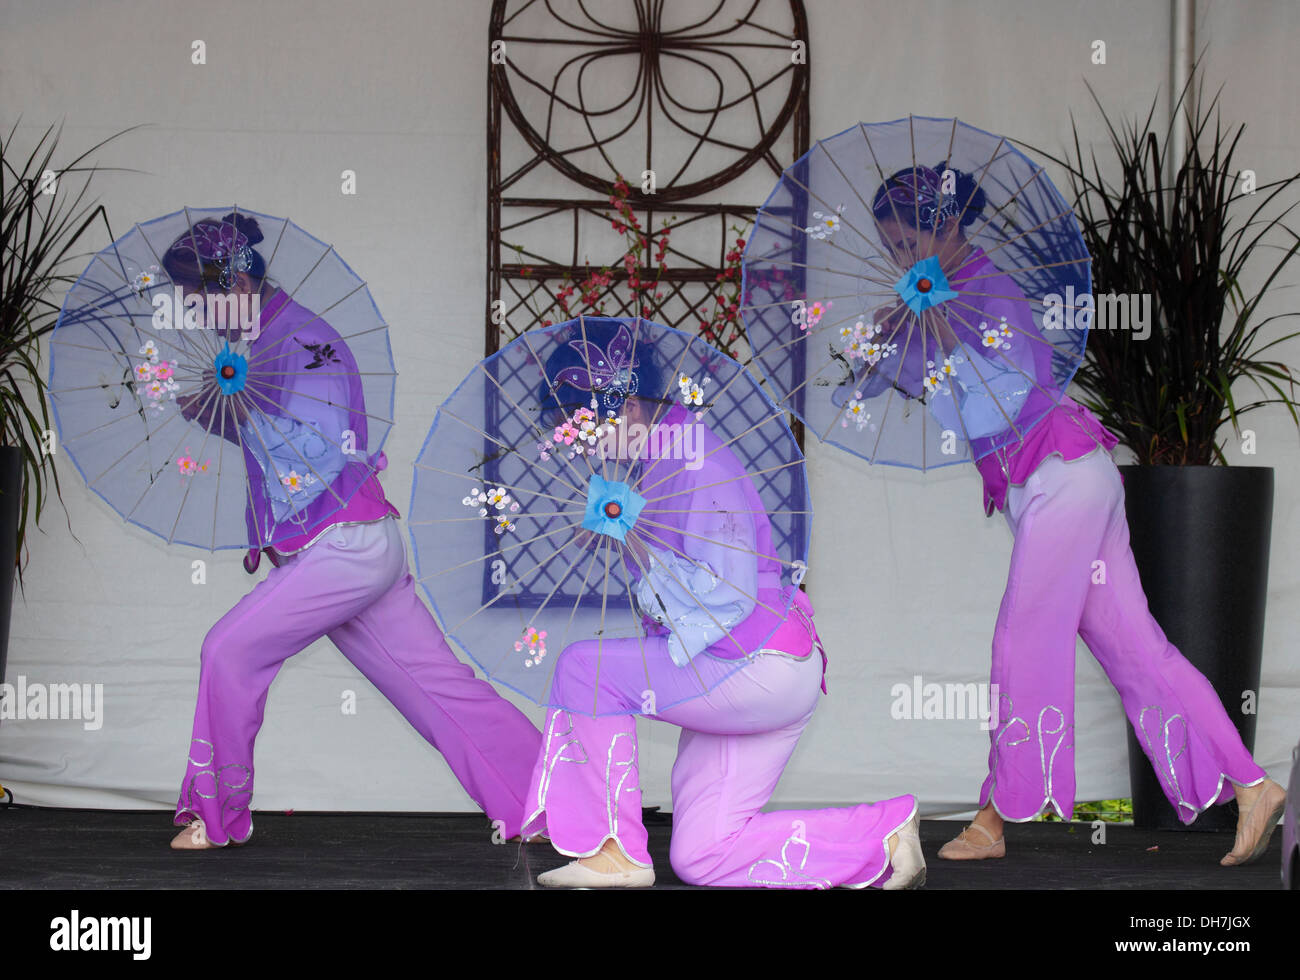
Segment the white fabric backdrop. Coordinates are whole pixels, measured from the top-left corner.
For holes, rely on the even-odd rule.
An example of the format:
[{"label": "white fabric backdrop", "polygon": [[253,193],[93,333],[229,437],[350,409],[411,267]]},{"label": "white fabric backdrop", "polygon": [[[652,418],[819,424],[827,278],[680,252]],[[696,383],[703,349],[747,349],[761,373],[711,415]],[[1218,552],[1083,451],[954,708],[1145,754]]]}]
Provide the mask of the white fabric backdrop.
[{"label": "white fabric backdrop", "polygon": [[[389,324],[400,376],[385,488],[405,512],[412,464],[437,406],[481,354],[484,286],[486,1],[415,0],[177,3],[0,0],[0,86],[6,129],[21,110],[20,134],[32,140],[49,121],[65,120],[65,146],[80,149],[130,124],[155,123],[105,148],[98,162],[146,171],[105,177],[97,186],[118,228],[180,207],[229,203],[288,216],[337,249],[366,280]],[[920,476],[810,448],[816,522],[809,584],[831,657],[829,690],[777,792],[777,804],[844,803],[914,792],[928,815],[971,806],[984,773],[988,739],[976,721],[895,721],[889,713],[895,683],[986,681],[991,633],[1012,544],[1004,522],[982,517],[979,480],[970,467]],[[252,584],[233,553],[208,560],[207,585],[191,585],[191,553],[165,550],[158,540],[126,526],[81,484],[66,462],[61,469],[71,534],[56,503],[33,542],[25,596],[15,603],[7,681],[104,684],[104,725],[89,732],[77,720],[0,722],[0,780],[28,804],[170,808],[185,767],[201,637]],[[1169,75],[1167,0],[915,2],[809,0],[814,136],[908,113],[950,116],[1061,151],[1073,111],[1086,132],[1103,136],[1083,83],[1090,81],[1109,109],[1130,115],[1143,111]],[[272,688],[257,754],[258,809],[473,810],[440,758],[326,641],[290,661]],[[1295,164],[1300,115],[1290,77],[1300,14],[1288,0],[1198,3],[1198,45],[1209,45],[1210,82],[1225,81],[1227,118],[1251,123],[1239,158],[1264,180]],[[1276,467],[1277,493],[1257,758],[1281,781],[1300,728],[1300,654],[1289,639],[1300,622],[1300,563],[1290,545],[1299,530],[1300,441],[1284,412],[1266,411],[1253,417],[1259,454],[1233,460]],[[1077,739],[1079,799],[1128,795],[1123,719],[1116,696],[1083,646],[1079,646]],[[644,723],[642,780],[646,804],[666,806],[676,730]],[[773,179],[755,172],[746,186],[749,200],[762,201]],[[340,172],[357,171],[358,194],[340,195]],[[207,66],[189,63],[194,39],[207,42]],[[1093,40],[1106,41],[1106,65],[1091,63]],[[357,694],[356,715],[340,710],[347,690]],[[1291,342],[1280,353],[1300,364],[1300,344]]]}]

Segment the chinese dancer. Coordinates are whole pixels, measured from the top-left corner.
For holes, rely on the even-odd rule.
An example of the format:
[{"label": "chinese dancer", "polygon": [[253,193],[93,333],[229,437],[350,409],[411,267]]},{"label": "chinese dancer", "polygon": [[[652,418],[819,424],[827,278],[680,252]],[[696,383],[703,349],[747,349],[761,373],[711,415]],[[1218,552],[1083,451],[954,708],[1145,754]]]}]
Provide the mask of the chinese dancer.
[{"label": "chinese dancer", "polygon": [[[1023,292],[965,232],[985,208],[985,196],[972,175],[952,170],[956,192],[944,193],[944,164],[897,172],[878,189],[871,205],[882,239],[904,265],[935,255],[958,296],[925,312],[925,329],[904,340],[905,306],[877,315],[885,336],[902,342],[901,364],[881,360],[861,387],[869,397],[893,387],[903,398],[922,398],[938,422],[969,442],[983,481],[986,514],[1001,509],[1015,537],[1009,574],[993,637],[991,682],[998,697],[998,725],[992,730],[988,773],[980,792],[980,810],[971,825],[938,852],[954,861],[1004,857],[1003,822],[1027,822],[1049,807],[1066,821],[1072,817],[1075,791],[1073,750],[1075,635],[1081,636],[1110,679],[1172,806],[1186,824],[1209,806],[1236,798],[1241,812],[1234,847],[1220,862],[1226,866],[1246,864],[1261,856],[1284,805],[1284,791],[1254,762],[1209,682],[1170,644],[1149,611],[1129,542],[1121,477],[1109,453],[1118,441],[1087,409],[1065,396],[1052,396],[1051,345],[1040,333]],[[1096,561],[1105,563],[1105,582],[1094,585],[1092,575]]]},{"label": "chinese dancer", "polygon": [[[689,884],[789,888],[867,887],[915,888],[924,882],[925,865],[917,835],[917,804],[912,795],[849,807],[762,813],[824,689],[825,662],[806,595],[796,590],[789,617],[784,619],[779,563],[772,556],[771,527],[759,495],[734,453],[701,424],[696,469],[665,457],[668,439],[648,438],[634,471],[660,504],[648,504],[640,525],[627,533],[621,558],[635,568],[637,606],[655,623],[646,637],[580,641],[565,648],[555,668],[550,704],[545,724],[528,795],[526,833],[547,827],[553,846],[575,861],[538,877],[549,887],[645,887],[655,882],[642,818],[636,719],[650,690],[660,708],[648,716],[682,729],[671,780],[673,821],[670,861],[677,876]],[[552,396],[558,406],[600,404],[621,414],[621,425],[674,428],[699,424],[681,403],[663,411],[664,373],[648,343],[636,347],[632,365],[605,379],[595,380],[581,350],[606,349],[616,336],[614,323],[586,318],[586,344],[561,347],[546,364]],[[586,544],[618,551],[617,543],[596,534]]]},{"label": "chinese dancer", "polygon": [[268,689],[284,661],[325,635],[447,760],[463,787],[508,837],[516,834],[540,734],[527,718],[453,655],[431,615],[415,593],[393,507],[368,463],[383,469],[385,458],[365,459],[367,416],[357,366],[346,344],[326,321],[297,303],[271,279],[256,245],[264,236],[253,217],[231,214],[218,221],[206,218],[178,237],[162,257],[166,272],[185,292],[257,296],[261,305],[260,327],[242,366],[229,353],[232,325],[207,324],[225,350],[217,355],[205,391],[177,398],[183,415],[241,447],[248,474],[249,573],[254,572],[264,551],[275,568],[210,629],[202,645],[197,706],[174,823],[186,826],[171,843],[175,849],[204,849],[246,842],[253,833],[254,743],[263,719]]}]

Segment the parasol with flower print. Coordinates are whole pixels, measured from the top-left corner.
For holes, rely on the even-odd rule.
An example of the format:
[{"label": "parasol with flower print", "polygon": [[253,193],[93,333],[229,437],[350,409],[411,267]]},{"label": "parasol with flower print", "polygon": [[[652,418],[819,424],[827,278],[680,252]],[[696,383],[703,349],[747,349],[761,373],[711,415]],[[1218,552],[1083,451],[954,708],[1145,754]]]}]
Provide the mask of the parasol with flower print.
[{"label": "parasol with flower print", "polygon": [[385,462],[380,451],[391,425],[395,375],[386,328],[365,284],[332,248],[287,220],[236,208],[186,209],[139,225],[96,255],[70,291],[51,339],[50,394],[61,444],[91,488],[126,520],[170,542],[217,549],[259,549],[299,537],[342,507]]},{"label": "parasol with flower print", "polygon": [[[912,117],[855,126],[820,142],[785,172],[759,213],[743,259],[743,309],[753,368],[816,436],[875,463],[930,469],[999,454],[1016,443],[1060,401],[1083,356],[1093,311],[1089,256],[1072,210],[1044,171],[1006,140],[953,119]],[[799,365],[798,377],[789,380],[789,364]]]},{"label": "parasol with flower print", "polygon": [[[446,632],[491,679],[543,705],[594,715],[626,712],[602,701],[599,690],[581,703],[566,703],[551,683],[560,652],[578,640],[619,643],[642,661],[648,692],[667,688],[655,682],[669,671],[694,677],[692,695],[705,693],[730,672],[700,671],[698,657],[732,661],[738,670],[784,620],[806,566],[809,507],[802,454],[780,411],[743,367],[696,337],[638,318],[584,317],[527,332],[478,365],[442,405],[418,458],[408,520],[418,573]],[[672,705],[651,699],[642,710],[652,714]]]}]

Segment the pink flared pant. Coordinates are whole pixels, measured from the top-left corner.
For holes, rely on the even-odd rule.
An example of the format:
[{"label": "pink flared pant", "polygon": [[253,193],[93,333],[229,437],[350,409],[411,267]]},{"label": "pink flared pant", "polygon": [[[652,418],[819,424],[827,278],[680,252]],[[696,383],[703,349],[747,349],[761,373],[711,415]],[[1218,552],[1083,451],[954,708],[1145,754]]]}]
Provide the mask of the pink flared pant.
[{"label": "pink flared pant", "polygon": [[[698,682],[690,672],[698,670],[706,682],[725,677],[709,693],[676,704],[654,718],[682,728],[671,781],[673,822],[669,861],[678,877],[690,884],[750,887],[825,888],[840,885],[882,885],[889,877],[887,840],[916,813],[916,800],[910,796],[846,807],[762,813],[819,698],[824,661],[815,651],[799,658],[766,650],[751,657],[742,669],[703,653],[679,673],[681,691],[655,690],[658,703],[674,703]],[[553,707],[548,713],[528,795],[527,834],[546,828],[556,850],[573,857],[593,856],[611,838],[638,866],[651,867],[641,809],[636,724],[633,714],[596,717]],[[570,704],[591,703],[595,659],[599,648],[601,698],[620,692],[630,713],[639,710],[645,696],[642,640],[583,641],[565,649],[556,668],[555,701]],[[662,637],[644,640],[645,657],[669,657]]]},{"label": "pink flared pant", "polygon": [[464,788],[508,837],[517,834],[532,766],[540,745],[540,733],[526,717],[453,655],[431,615],[416,595],[397,523],[390,518],[374,523],[334,526],[306,550],[284,559],[209,631],[202,646],[199,688],[188,762],[174,821],[179,824],[201,817],[212,843],[244,842],[251,836],[255,740],[263,719],[268,690],[283,662],[325,634],[446,759]]},{"label": "pink flared pant", "polygon": [[1065,820],[1072,816],[1075,797],[1074,736],[1075,636],[1081,636],[1111,681],[1167,796],[1185,824],[1204,809],[1233,795],[1232,783],[1250,785],[1266,777],[1264,771],[1254,763],[1211,685],[1167,639],[1150,613],[1130,547],[1122,480],[1109,455],[1099,450],[1072,462],[1050,457],[1037,468],[1023,487],[1010,488],[1005,515],[1015,535],[1010,572],[994,635],[991,684],[997,695],[998,724],[991,730],[990,772],[981,790],[980,806],[992,801],[1005,820],[1028,821],[1050,806]]}]

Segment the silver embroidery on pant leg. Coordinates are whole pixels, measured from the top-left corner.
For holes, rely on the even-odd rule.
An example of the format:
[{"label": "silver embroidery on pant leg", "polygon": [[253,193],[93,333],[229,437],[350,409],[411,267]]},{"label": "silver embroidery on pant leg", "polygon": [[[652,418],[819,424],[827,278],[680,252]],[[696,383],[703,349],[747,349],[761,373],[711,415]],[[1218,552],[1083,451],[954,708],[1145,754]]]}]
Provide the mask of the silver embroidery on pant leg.
[{"label": "silver embroidery on pant leg", "polygon": [[[618,808],[621,795],[624,791],[624,785],[629,775],[637,774],[637,745],[635,733],[617,732],[610,743],[607,754],[606,779],[606,802],[609,834],[618,837]],[[631,752],[630,757],[624,761],[614,762],[615,748],[623,738],[629,741]],[[613,768],[623,769],[616,787],[613,783]],[[637,785],[628,788],[629,793],[640,789],[638,778]]]},{"label": "silver embroidery on pant leg", "polygon": [[[1183,797],[1174,764],[1187,751],[1188,745],[1187,722],[1180,714],[1174,714],[1165,722],[1161,705],[1144,706],[1139,715],[1139,724],[1140,734],[1146,742],[1148,749],[1148,756],[1154,763],[1162,754],[1164,762],[1164,774],[1176,797],[1176,806],[1185,807],[1195,814],[1199,810]],[[1148,711],[1154,711],[1161,736],[1163,752],[1157,751],[1146,725],[1145,719]],[[1170,729],[1175,721],[1182,721],[1182,745],[1177,752],[1171,755],[1170,736]]]},{"label": "silver embroidery on pant leg", "polygon": [[1028,724],[1025,720],[1013,715],[1014,703],[1011,697],[1004,693],[999,693],[999,718],[1004,719],[993,740],[992,749],[990,800],[998,782],[998,770],[1001,757],[1002,739],[1011,729],[1013,723],[1019,723],[1023,729],[1023,737],[1006,743],[1010,747],[1028,742],[1031,736]]},{"label": "silver embroidery on pant leg", "polygon": [[[1042,768],[1044,783],[1044,803],[1051,803],[1063,820],[1066,814],[1056,798],[1052,779],[1055,759],[1058,751],[1066,745],[1067,733],[1073,731],[1074,725],[1065,726],[1065,715],[1060,707],[1049,705],[1040,710],[1038,721],[1038,740],[1040,751],[1040,764]],[[1044,734],[1051,735],[1059,735],[1050,757],[1047,757],[1043,739]],[[1058,720],[1056,728],[1044,730],[1044,717],[1048,711],[1055,711]]]},{"label": "silver embroidery on pant leg", "polygon": [[[801,887],[810,883],[821,889],[828,889],[832,887],[829,880],[809,875],[803,871],[809,857],[811,846],[807,840],[799,836],[798,829],[783,844],[778,859],[761,859],[753,863],[748,870],[747,879],[753,883],[767,887]],[[779,874],[781,878],[755,877],[761,866],[765,875]],[[794,846],[798,858],[797,865],[791,861],[790,849]]]},{"label": "silver embroidery on pant leg", "polygon": [[[215,749],[213,743],[207,740],[194,738],[192,744],[188,760],[192,764],[198,766],[210,766],[214,762],[215,756]],[[193,758],[194,751],[193,746],[196,744],[206,747],[207,751],[207,760],[197,760]]]},{"label": "silver embroidery on pant leg", "polygon": [[[1179,715],[1173,715],[1164,726],[1164,740],[1166,756],[1170,774],[1179,798],[1179,805],[1186,807],[1194,813],[1197,813],[1196,807],[1184,799],[1177,776],[1175,762],[1188,751],[1189,745],[1188,731],[1186,719]],[[1170,757],[1170,730],[1175,721],[1181,722],[1182,744],[1178,751]]]},{"label": "silver embroidery on pant leg", "polygon": [[[189,813],[198,818],[200,813],[195,799],[212,800],[217,798],[219,790],[216,772],[212,767],[215,759],[215,750],[212,742],[202,739],[194,738],[187,759],[190,769],[197,767],[205,767],[196,772],[188,772],[181,794],[181,803],[176,814]],[[199,783],[201,777],[208,777],[212,784],[212,792],[204,792]],[[207,750],[199,753],[207,758],[195,759],[195,744]]]},{"label": "silver embroidery on pant leg", "polygon": [[[993,741],[991,752],[991,767],[990,801],[998,784],[999,764],[1006,755],[1003,750],[1028,743],[1036,738],[1039,750],[1040,775],[1043,797],[1034,814],[1040,813],[1049,803],[1063,816],[1064,812],[1056,798],[1053,782],[1054,763],[1059,751],[1067,746],[1068,733],[1073,731],[1074,725],[1065,725],[1065,713],[1059,706],[1047,705],[1040,710],[1033,732],[1026,720],[1011,714],[1015,704],[1007,694],[999,693],[1000,718],[1005,719]],[[1013,725],[1020,725],[1021,737],[1003,742],[1004,737],[1011,731]],[[1049,711],[1055,712],[1057,720],[1055,728],[1045,728],[1045,717]],[[1059,736],[1049,756],[1047,751],[1044,736]],[[1033,817],[1015,817],[997,810],[1005,819],[1024,820]]]},{"label": "silver embroidery on pant leg", "polygon": [[[251,789],[243,791],[252,779],[252,769],[241,764],[231,763],[220,767],[217,771],[217,781],[219,786],[226,791],[220,803],[223,813],[228,812],[233,815],[247,810],[252,794]],[[233,781],[239,776],[239,782]]]},{"label": "silver embroidery on pant leg", "polygon": [[[252,768],[241,764],[231,763],[215,767],[215,747],[211,741],[194,738],[188,758],[191,767],[205,767],[189,774],[182,790],[181,803],[176,814],[190,813],[197,817],[201,812],[196,800],[215,800],[224,820],[224,813],[236,814],[248,810],[252,794],[251,788],[246,789],[252,778]],[[196,745],[207,751],[200,751],[201,759],[194,759]],[[211,792],[205,792],[204,782],[210,780]]]},{"label": "silver embroidery on pant leg", "polygon": [[[573,735],[574,725],[569,712],[556,708],[547,727],[544,757],[546,761],[542,777],[539,782],[536,812],[545,811],[550,782],[556,765],[562,761],[585,765],[588,761],[587,753],[576,735],[557,747],[553,758],[551,752],[552,742]],[[569,756],[564,753],[571,747],[575,747],[577,755]],[[562,732],[557,730],[560,724],[566,726]]]}]

